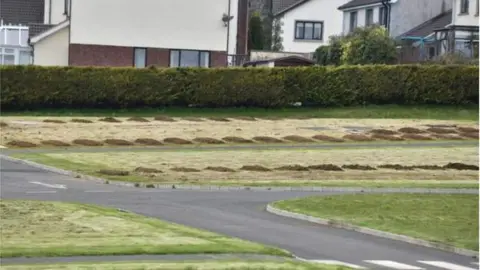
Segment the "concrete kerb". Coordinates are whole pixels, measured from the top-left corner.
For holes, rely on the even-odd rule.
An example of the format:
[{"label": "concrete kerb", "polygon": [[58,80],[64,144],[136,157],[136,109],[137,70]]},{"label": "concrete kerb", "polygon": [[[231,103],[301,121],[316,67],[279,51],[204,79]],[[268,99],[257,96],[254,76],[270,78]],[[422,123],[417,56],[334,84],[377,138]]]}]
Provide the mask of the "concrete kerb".
[{"label": "concrete kerb", "polygon": [[479,190],[475,189],[459,188],[460,189],[424,188],[373,188],[351,187],[324,187],[318,186],[296,187],[285,187],[253,186],[243,186],[239,187],[235,186],[226,186],[188,185],[166,184],[138,183],[109,180],[102,178],[83,174],[67,170],[57,168],[45,165],[35,162],[16,158],[6,155],[0,154],[0,159],[2,159],[17,163],[26,165],[50,172],[68,176],[75,178],[93,181],[99,183],[130,187],[141,188],[173,189],[184,190],[204,190],[227,191],[237,191],[241,190],[254,191],[293,191],[316,192],[354,192],[377,193],[412,193],[463,194],[479,194]]},{"label": "concrete kerb", "polygon": [[464,249],[444,244],[415,238],[403,235],[396,234],[372,229],[358,226],[338,221],[328,219],[324,219],[307,215],[292,212],[280,209],[268,204],[266,207],[266,211],[273,214],[294,219],[306,221],[317,224],[354,231],[378,237],[399,241],[405,242],[425,247],[433,248],[458,254],[478,258],[479,252],[472,250]]}]

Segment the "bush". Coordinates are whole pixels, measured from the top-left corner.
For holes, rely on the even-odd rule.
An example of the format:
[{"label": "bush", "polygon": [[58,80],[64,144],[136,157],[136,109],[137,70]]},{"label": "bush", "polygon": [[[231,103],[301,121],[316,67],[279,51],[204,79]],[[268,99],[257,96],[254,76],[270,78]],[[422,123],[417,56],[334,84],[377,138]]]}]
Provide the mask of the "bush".
[{"label": "bush", "polygon": [[102,68],[15,66],[0,67],[1,110],[24,110],[66,108],[129,108],[179,106],[187,107],[191,104],[199,104],[211,107],[283,107],[295,102],[320,106],[339,106],[377,104],[478,104],[478,66],[400,65],[368,65],[364,66],[263,68],[231,68],[209,69],[191,68],[165,69]]}]

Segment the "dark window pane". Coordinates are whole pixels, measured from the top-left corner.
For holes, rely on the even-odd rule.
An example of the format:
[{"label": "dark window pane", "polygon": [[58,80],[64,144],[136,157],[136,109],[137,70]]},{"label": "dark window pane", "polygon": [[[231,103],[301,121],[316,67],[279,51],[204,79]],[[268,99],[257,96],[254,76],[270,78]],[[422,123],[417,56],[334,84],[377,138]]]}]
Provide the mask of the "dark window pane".
[{"label": "dark window pane", "polygon": [[322,39],[322,24],[320,23],[315,23],[314,27],[314,31],[313,38],[316,39]]},{"label": "dark window pane", "polygon": [[368,9],[366,12],[366,26],[369,26],[373,24],[373,9]]},{"label": "dark window pane", "polygon": [[305,23],[305,37],[303,38],[308,39],[313,39],[313,23]]},{"label": "dark window pane", "polygon": [[296,23],[295,38],[298,39],[303,39],[304,37],[304,24],[302,22],[298,22]]},{"label": "dark window pane", "polygon": [[183,67],[198,67],[199,65],[199,52],[197,51],[181,51],[180,60],[180,66]]}]

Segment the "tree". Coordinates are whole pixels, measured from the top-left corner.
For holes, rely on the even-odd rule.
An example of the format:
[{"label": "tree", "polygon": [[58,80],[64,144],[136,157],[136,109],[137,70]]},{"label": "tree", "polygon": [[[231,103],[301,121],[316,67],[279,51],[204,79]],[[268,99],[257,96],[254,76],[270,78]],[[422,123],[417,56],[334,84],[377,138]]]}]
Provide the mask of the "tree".
[{"label": "tree", "polygon": [[283,44],[282,46],[283,39],[281,35],[282,33],[282,24],[281,20],[277,19],[274,19],[273,24],[272,43],[271,50],[274,51],[283,51]]},{"label": "tree", "polygon": [[337,66],[341,64],[342,50],[342,36],[330,36],[329,41],[329,45],[321,46],[315,51],[314,58],[317,64],[322,65],[333,65]]},{"label": "tree", "polygon": [[249,26],[249,40],[248,38],[249,43],[248,50],[263,50],[264,48],[265,37],[264,36],[263,24],[259,14],[256,12],[250,17]]}]

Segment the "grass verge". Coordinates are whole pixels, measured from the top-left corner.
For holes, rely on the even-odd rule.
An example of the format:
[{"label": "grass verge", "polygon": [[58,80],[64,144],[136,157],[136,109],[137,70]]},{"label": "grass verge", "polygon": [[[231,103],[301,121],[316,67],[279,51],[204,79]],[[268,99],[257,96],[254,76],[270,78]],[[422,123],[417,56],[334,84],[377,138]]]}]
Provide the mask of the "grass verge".
[{"label": "grass verge", "polygon": [[279,270],[286,269],[309,270],[347,270],[352,268],[341,266],[313,264],[289,260],[282,262],[236,261],[212,261],[190,262],[167,262],[163,263],[159,262],[133,262],[111,263],[87,263],[77,264],[79,263],[63,264],[25,265],[3,265],[1,269],[8,270],[63,270],[91,269],[104,270],[147,270],[162,270],[166,269],[173,270],[192,270],[197,269],[220,270]]},{"label": "grass verge", "polygon": [[146,116],[156,116],[160,114],[175,117],[191,116],[200,117],[235,117],[239,116],[262,117],[273,117],[286,118],[295,117],[318,118],[396,118],[427,119],[450,120],[473,120],[478,121],[478,106],[410,106],[388,105],[376,106],[372,105],[370,106],[335,108],[295,108],[273,109],[245,108],[209,109],[205,108],[175,108],[153,109],[111,110],[90,109],[46,110],[14,112],[2,111],[2,116]]},{"label": "grass verge", "polygon": [[311,197],[275,202],[273,206],[285,210],[333,220],[409,236],[452,245],[459,247],[478,251],[479,238],[478,213],[478,195],[448,194],[449,195],[426,194],[348,194],[350,195],[322,196]]},{"label": "grass verge", "polygon": [[110,255],[159,254],[206,254],[234,253],[267,254],[285,256],[290,255],[282,250],[246,241],[162,221],[116,210],[91,205],[53,202],[10,200],[1,200],[0,205],[0,226],[2,234],[2,244],[0,248],[1,258],[25,256],[30,257],[49,256]]}]

